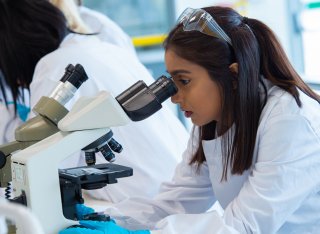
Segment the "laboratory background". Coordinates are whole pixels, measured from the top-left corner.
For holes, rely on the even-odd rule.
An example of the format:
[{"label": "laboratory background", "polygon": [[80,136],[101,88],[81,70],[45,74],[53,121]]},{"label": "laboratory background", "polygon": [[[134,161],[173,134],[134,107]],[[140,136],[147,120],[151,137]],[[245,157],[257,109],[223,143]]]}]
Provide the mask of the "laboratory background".
[{"label": "laboratory background", "polygon": [[[320,64],[318,56],[320,52],[320,1],[304,0],[228,0],[221,1],[213,0],[125,0],[118,1],[113,0],[84,0],[83,4],[88,7],[104,13],[120,25],[123,30],[131,37],[139,58],[144,65],[148,68],[154,78],[156,78],[163,74],[165,70],[164,61],[164,51],[162,47],[162,43],[168,32],[175,23],[178,16],[186,7],[196,8],[213,5],[220,5],[229,6],[237,10],[245,16],[258,19],[267,24],[276,33],[290,60],[295,68],[308,84],[316,90],[320,90]],[[183,117],[181,113],[177,111],[178,116],[189,130],[192,124]]]},{"label": "laboratory background", "polygon": [[[306,83],[320,95],[320,0],[78,0],[83,6],[106,15],[120,27],[129,37],[134,47],[134,52],[154,80],[158,80],[163,75],[170,76],[166,70],[164,59],[165,52],[163,47],[163,43],[169,32],[177,22],[177,18],[187,7],[198,8],[215,5],[227,6],[233,8],[244,16],[261,20],[275,32],[293,66]],[[42,223],[28,210],[13,206],[1,199],[0,205],[7,217],[26,228],[29,226],[32,231],[39,229],[36,233],[42,234]],[[158,171],[153,171],[153,167],[140,169],[151,174],[142,175],[148,179],[157,181],[156,177],[171,171],[164,180],[172,177],[174,173],[174,168],[180,161],[185,146],[173,143],[170,138],[161,140],[161,136],[157,136],[161,145],[168,148],[178,148],[172,154],[179,151],[179,155],[168,160],[168,165],[172,163],[172,168],[167,167],[166,162],[159,163]],[[187,142],[194,126],[189,118],[186,118],[178,105],[173,104],[168,96],[165,102],[167,108],[173,113],[174,117],[182,127],[176,131],[171,137],[178,139],[180,134],[180,142]],[[107,195],[102,191],[94,194],[84,193],[84,198],[88,198],[86,205],[101,209],[111,201],[116,203],[113,197],[108,197],[108,202],[102,201],[101,197]],[[15,181],[23,180],[25,175],[22,169],[18,171],[20,164],[14,169]],[[96,133],[84,133],[84,136],[93,141],[102,134],[95,127]],[[8,233],[2,231],[1,226],[8,226],[0,213],[0,234]],[[115,194],[119,193],[116,184],[105,187]],[[177,123],[173,122],[169,125],[161,125],[160,116],[157,128],[169,128]],[[75,140],[79,145],[79,151],[84,149],[80,145],[85,143],[80,137]],[[71,132],[75,131],[65,120],[65,125],[61,126]],[[152,163],[157,166],[157,162],[148,157],[143,163]],[[222,213],[222,207],[216,203],[212,208]],[[121,135],[115,126],[114,139]],[[133,177],[127,182],[139,184],[135,179],[137,177]],[[7,179],[5,173],[0,175],[1,181]],[[148,122],[141,121],[140,127],[147,126]],[[53,165],[57,164],[65,158],[61,156]],[[139,174],[140,168],[133,169],[133,176],[135,171]],[[35,207],[43,212],[48,208]],[[53,152],[46,153],[46,148],[40,148],[46,155]],[[114,116],[115,123],[122,117]],[[133,167],[133,165],[122,164],[120,159],[120,164],[129,167]],[[128,175],[118,177],[132,176],[131,170]],[[35,178],[32,179],[38,182],[41,178]],[[38,164],[46,162],[40,159]],[[51,173],[43,169],[42,173]],[[61,153],[64,149],[68,153],[60,144]],[[130,144],[135,145],[134,138]],[[87,99],[88,103],[95,101]],[[152,136],[142,136],[146,139]],[[45,106],[46,102],[39,103]],[[172,119],[166,118],[163,122]],[[42,109],[37,109],[41,114]],[[146,148],[141,148],[142,153]],[[135,132],[134,127],[130,131]],[[130,151],[130,147],[124,148]],[[154,178],[150,176],[154,172]],[[141,183],[141,187],[147,185]],[[65,76],[68,72],[66,67]],[[52,144],[49,140],[47,144]],[[136,159],[132,158],[132,163]],[[148,142],[145,147],[148,148]],[[33,172],[32,176],[37,174]]]}]

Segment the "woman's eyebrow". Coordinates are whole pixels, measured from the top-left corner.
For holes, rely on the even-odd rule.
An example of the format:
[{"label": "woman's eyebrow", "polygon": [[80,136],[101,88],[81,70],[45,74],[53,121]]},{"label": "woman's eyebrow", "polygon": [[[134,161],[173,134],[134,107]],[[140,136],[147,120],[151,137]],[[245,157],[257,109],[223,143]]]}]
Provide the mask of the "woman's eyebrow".
[{"label": "woman's eyebrow", "polygon": [[173,76],[175,76],[175,75],[183,73],[184,74],[190,74],[191,72],[187,70],[179,69],[177,70],[175,70],[169,73]]}]

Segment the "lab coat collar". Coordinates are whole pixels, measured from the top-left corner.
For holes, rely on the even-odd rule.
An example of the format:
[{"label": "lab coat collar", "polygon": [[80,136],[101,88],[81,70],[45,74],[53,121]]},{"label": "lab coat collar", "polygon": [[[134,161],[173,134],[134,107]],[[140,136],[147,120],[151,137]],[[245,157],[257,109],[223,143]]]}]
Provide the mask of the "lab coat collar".
[{"label": "lab coat collar", "polygon": [[69,33],[63,40],[60,45],[60,48],[74,46],[79,44],[80,43],[97,43],[101,42],[97,36],[93,35],[88,35],[72,33]]}]

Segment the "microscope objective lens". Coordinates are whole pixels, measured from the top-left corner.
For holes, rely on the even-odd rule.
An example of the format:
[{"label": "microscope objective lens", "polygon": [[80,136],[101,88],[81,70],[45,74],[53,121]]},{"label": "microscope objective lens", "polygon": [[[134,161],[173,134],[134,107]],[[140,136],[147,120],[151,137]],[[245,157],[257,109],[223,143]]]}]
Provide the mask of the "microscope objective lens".
[{"label": "microscope objective lens", "polygon": [[123,149],[123,147],[113,138],[112,137],[108,143],[109,147],[115,152],[120,153]]},{"label": "microscope objective lens", "polygon": [[107,161],[111,162],[115,161],[115,157],[114,153],[113,153],[108,145],[109,144],[107,144],[103,145],[100,149],[99,147],[99,150],[104,157]]},{"label": "microscope objective lens", "polygon": [[93,151],[89,152],[85,152],[85,159],[86,163],[88,166],[93,165],[95,165],[96,161],[96,159],[95,152]]}]

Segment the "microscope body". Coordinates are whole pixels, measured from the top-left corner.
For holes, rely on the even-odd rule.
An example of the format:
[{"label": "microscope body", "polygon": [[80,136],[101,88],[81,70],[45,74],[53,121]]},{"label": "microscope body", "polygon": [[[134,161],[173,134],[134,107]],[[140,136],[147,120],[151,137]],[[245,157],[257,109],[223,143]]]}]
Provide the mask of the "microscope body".
[{"label": "microscope body", "polygon": [[[112,107],[105,103],[96,107],[112,114],[106,119],[106,115],[97,115],[90,107],[94,106],[94,101],[89,105],[84,106],[79,116],[71,110],[70,114],[60,121],[59,126],[66,131],[60,131],[29,147],[12,155],[12,170],[13,188],[16,196],[25,196],[27,205],[38,218],[44,229],[46,234],[54,234],[67,227],[76,223],[77,221],[66,219],[63,214],[58,167],[60,162],[74,153],[87,146],[89,142],[93,142],[110,131],[108,127],[127,124],[130,120],[116,101],[105,93],[102,96],[106,97],[105,102],[113,102],[116,106]],[[89,121],[93,124],[92,129],[81,129],[81,123]],[[96,97],[99,99],[101,95]],[[99,126],[99,128],[94,127]]]}]

